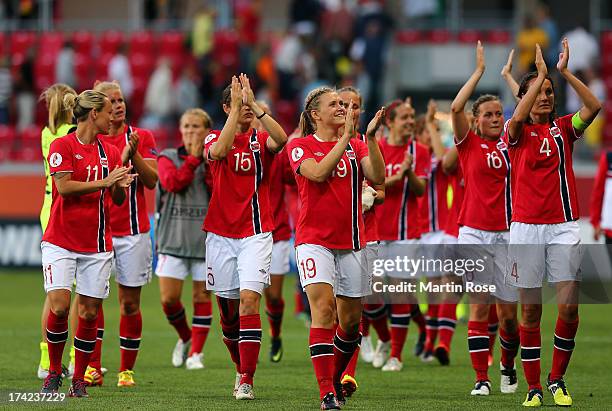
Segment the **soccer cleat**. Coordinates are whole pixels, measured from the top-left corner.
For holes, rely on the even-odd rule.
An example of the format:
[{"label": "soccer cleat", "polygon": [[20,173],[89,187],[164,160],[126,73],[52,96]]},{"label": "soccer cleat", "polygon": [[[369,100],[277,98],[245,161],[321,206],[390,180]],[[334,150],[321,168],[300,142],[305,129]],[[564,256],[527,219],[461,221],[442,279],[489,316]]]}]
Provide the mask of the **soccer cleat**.
[{"label": "soccer cleat", "polygon": [[542,406],[543,402],[543,394],[541,390],[537,389],[531,389],[528,393],[526,398],[522,405],[526,407],[538,407]]},{"label": "soccer cleat", "polygon": [[73,379],[71,386],[69,390],[68,395],[69,397],[80,398],[87,398],[88,394],[86,390],[87,385],[85,381],[80,379],[78,380]]},{"label": "soccer cleat", "polygon": [[320,409],[323,410],[341,409],[341,407],[336,398],[333,392],[329,392],[331,393],[326,394],[322,400],[321,399],[321,404]]},{"label": "soccer cleat", "polygon": [[136,385],[135,381],[134,380],[134,371],[130,370],[125,370],[118,373],[118,381],[117,386],[120,387],[131,387]]},{"label": "soccer cleat", "polygon": [[361,341],[360,350],[359,354],[362,360],[367,363],[372,363],[374,356],[374,351],[372,343],[371,336],[363,336]]},{"label": "soccer cleat", "polygon": [[419,336],[416,342],[414,349],[414,354],[416,357],[420,357],[423,353],[425,346],[426,334],[427,333],[423,332],[418,334],[420,335]]},{"label": "soccer cleat", "polygon": [[557,406],[567,407],[571,406],[573,401],[565,384],[563,378],[554,381],[548,380],[547,382],[548,390],[550,391]]},{"label": "soccer cleat", "polygon": [[196,370],[205,368],[203,362],[203,353],[194,353],[186,360],[185,365],[187,370]]},{"label": "soccer cleat", "polygon": [[283,354],[282,340],[279,338],[272,338],[269,356],[270,356],[270,361],[276,363],[280,362],[282,358]]},{"label": "soccer cleat", "polygon": [[402,370],[403,366],[403,364],[399,359],[395,357],[390,357],[387,361],[383,367],[382,366],[382,371],[398,372]]},{"label": "soccer cleat", "polygon": [[477,381],[475,384],[474,389],[469,393],[473,396],[487,396],[489,395],[491,390],[491,386],[490,382],[485,380],[486,381]]},{"label": "soccer cleat", "polygon": [[239,387],[241,378],[241,374],[237,372],[235,378],[235,382],[233,391],[233,395],[235,398]]},{"label": "soccer cleat", "polygon": [[235,397],[238,400],[253,400],[255,399],[255,395],[253,390],[253,386],[251,384],[243,383],[241,384],[240,384],[237,390]]},{"label": "soccer cleat", "polygon": [[108,372],[108,369],[104,367],[101,367],[100,371],[103,376]]},{"label": "soccer cleat", "polygon": [[172,355],[172,363],[174,367],[181,367],[184,363],[187,358],[191,345],[191,341],[184,342],[179,338],[173,350]]},{"label": "soccer cleat", "polygon": [[342,385],[342,392],[345,397],[350,398],[355,391],[357,390],[358,386],[357,382],[356,382],[355,378],[347,374],[342,377],[341,383]]},{"label": "soccer cleat", "polygon": [[500,363],[501,378],[500,385],[500,392],[507,394],[511,393],[515,393],[518,387],[518,381],[515,367],[511,368],[506,368]]},{"label": "soccer cleat", "polygon": [[49,373],[48,369],[43,368],[42,365],[39,364],[37,372],[37,377],[44,380],[49,374]]},{"label": "soccer cleat", "polygon": [[432,352],[430,351],[424,351],[420,358],[422,362],[427,363],[432,362],[434,359],[435,358]]},{"label": "soccer cleat", "polygon": [[96,369],[92,367],[88,366],[87,367],[84,377],[84,380],[88,386],[102,386],[103,384],[103,375]]},{"label": "soccer cleat", "polygon": [[59,389],[62,385],[62,379],[63,379],[62,375],[55,372],[49,372],[43,383],[40,393],[43,394],[54,394],[59,392]]},{"label": "soccer cleat", "polygon": [[376,348],[374,352],[372,363],[373,367],[378,368],[383,366],[387,360],[390,354],[390,341],[384,342],[378,340]]},{"label": "soccer cleat", "polygon": [[334,389],[336,393],[336,398],[338,403],[340,407],[344,406],[346,403],[346,397],[344,396],[342,384],[340,383],[334,383]]},{"label": "soccer cleat", "polygon": [[39,379],[45,379],[48,374],[48,370],[50,366],[50,362],[49,358],[47,342],[40,342],[40,349],[41,355],[37,374]]},{"label": "soccer cleat", "polygon": [[449,365],[450,361],[449,352],[447,348],[441,345],[435,348],[434,355],[438,360],[442,366],[445,366]]}]

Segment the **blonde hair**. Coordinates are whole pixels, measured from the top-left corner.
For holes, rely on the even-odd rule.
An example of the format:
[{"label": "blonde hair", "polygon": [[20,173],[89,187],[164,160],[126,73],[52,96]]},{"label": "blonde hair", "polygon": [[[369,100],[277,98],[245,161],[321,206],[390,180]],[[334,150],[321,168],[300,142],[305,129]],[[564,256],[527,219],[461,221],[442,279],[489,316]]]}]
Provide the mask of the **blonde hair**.
[{"label": "blonde hair", "polygon": [[121,91],[121,89],[120,85],[117,80],[111,81],[103,81],[97,80],[94,84],[94,90],[99,92],[106,93],[110,90],[114,90],[116,89],[120,91]]},{"label": "blonde hair", "polygon": [[209,129],[213,127],[213,123],[211,118],[209,114],[205,111],[203,109],[197,108],[193,108],[187,110],[181,115],[180,122],[182,122],[185,116],[192,115],[197,117],[201,119],[204,127]]},{"label": "blonde hair", "polygon": [[313,121],[310,111],[319,109],[321,96],[328,93],[335,92],[335,89],[325,86],[321,86],[311,91],[306,97],[305,102],[304,109],[300,115],[299,126],[302,136],[306,136],[312,134],[316,131],[314,119]]},{"label": "blonde hair", "polygon": [[72,87],[62,83],[58,83],[49,87],[42,92],[39,98],[39,102],[44,100],[48,111],[48,129],[54,134],[56,134],[59,127],[72,122],[73,114],[72,109],[65,107],[63,103],[64,101],[64,97],[69,94],[75,97],[78,95]]},{"label": "blonde hair", "polygon": [[86,90],[77,96],[73,94],[66,94],[63,99],[63,105],[66,110],[71,110],[78,121],[82,121],[86,120],[91,110],[101,111],[104,107],[105,104],[108,99],[107,95],[99,91],[91,90]]}]

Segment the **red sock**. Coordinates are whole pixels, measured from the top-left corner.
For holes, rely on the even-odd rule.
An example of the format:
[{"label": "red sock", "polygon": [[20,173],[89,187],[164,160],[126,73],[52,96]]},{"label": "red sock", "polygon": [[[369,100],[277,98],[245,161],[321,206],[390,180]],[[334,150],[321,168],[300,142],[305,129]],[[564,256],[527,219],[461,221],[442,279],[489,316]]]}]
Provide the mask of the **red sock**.
[{"label": "red sock", "polygon": [[101,304],[98,311],[97,324],[97,336],[94,351],[91,355],[89,362],[89,365],[94,368],[100,372],[101,368],[101,359],[102,347],[104,331],[104,314],[103,309]]},{"label": "red sock", "polygon": [[472,365],[476,373],[476,381],[482,381],[489,380],[488,373],[488,353],[489,341],[487,322],[468,321],[468,344]]},{"label": "red sock", "polygon": [[418,304],[412,304],[411,307],[411,320],[415,322],[418,326],[419,330],[419,333],[425,333],[426,331],[426,323],[425,318],[420,310],[420,308]]},{"label": "red sock", "polygon": [[556,380],[562,378],[565,373],[571,357],[575,344],[574,338],[577,332],[579,321],[578,317],[575,322],[566,322],[558,317],[555,330],[554,341],[553,361],[550,376],[550,380]]},{"label": "red sock", "polygon": [[189,355],[196,353],[201,353],[210,329],[212,318],[212,305],[210,301],[206,302],[193,304],[194,311],[192,320],[191,339],[192,343]]},{"label": "red sock", "polygon": [[49,370],[50,372],[54,371],[61,375],[62,372],[62,361],[63,351],[68,335],[68,314],[63,318],[56,316],[57,315],[50,310],[47,318],[46,333],[50,364]]},{"label": "red sock", "polygon": [[334,338],[334,345],[333,349],[334,355],[334,383],[340,383],[342,375],[358,347],[361,340],[361,335],[358,331],[357,334],[347,334],[339,325],[336,330],[336,334]]},{"label": "red sock", "polygon": [[304,302],[300,290],[295,290],[294,295],[294,300],[295,304],[294,313],[295,315],[299,314],[303,312],[305,308],[304,306]]},{"label": "red sock", "polygon": [[402,352],[406,339],[408,331],[408,327],[410,322],[410,313],[411,309],[410,304],[391,304],[391,316],[390,320],[391,324],[391,352],[390,356],[396,358],[401,361],[402,357]]},{"label": "red sock", "polygon": [[135,315],[127,316],[121,315],[120,320],[120,350],[121,354],[120,371],[133,370],[138,353],[141,340],[142,330],[142,318],[141,313],[139,310]]},{"label": "red sock", "polygon": [[514,368],[514,360],[517,354],[520,343],[520,338],[518,332],[510,333],[503,329],[505,328],[499,328],[499,336],[501,351],[501,362],[504,367],[509,368]]},{"label": "red sock", "polygon": [[272,304],[268,301],[266,301],[266,312],[269,324],[270,324],[270,334],[273,339],[279,338],[280,336],[283,315],[284,307],[284,300],[281,298],[276,304]]},{"label": "red sock", "polygon": [[97,332],[97,318],[89,321],[79,316],[77,328],[74,339],[75,355],[75,365],[73,377],[73,381],[78,380],[83,380],[85,371],[89,362],[91,356],[95,349]]},{"label": "red sock", "polygon": [[180,300],[173,305],[163,305],[162,307],[168,321],[176,330],[179,336],[183,342],[187,342],[191,339],[192,333],[187,323],[186,317],[184,308]]},{"label": "red sock", "polygon": [[383,342],[388,342],[391,338],[390,331],[387,322],[387,312],[386,308],[384,304],[364,304],[363,311],[363,316],[366,316],[369,320],[370,323],[377,333],[379,340]]},{"label": "red sock", "polygon": [[457,320],[456,311],[457,303],[445,303],[440,305],[438,323],[439,345],[444,347],[449,353],[450,351],[451,343],[455,330]]},{"label": "red sock", "polygon": [[239,300],[229,299],[216,296],[220,314],[220,320],[223,337],[223,341],[227,348],[230,354],[230,356],[236,367],[236,371],[240,373],[240,353],[238,345],[239,339],[239,332],[240,326],[238,312],[239,304]]},{"label": "red sock", "polygon": [[313,365],[316,378],[319,386],[320,394],[320,399],[330,392],[335,393],[332,380],[334,368],[334,333],[332,329],[315,328],[311,328],[309,335],[309,345],[311,358]]},{"label": "red sock", "polygon": [[357,363],[359,356],[360,346],[357,346],[349,362],[346,367],[345,371],[341,374],[343,375],[341,376],[348,375],[352,377],[355,377],[356,373],[356,369]]},{"label": "red sock", "polygon": [[363,337],[365,337],[369,336],[370,321],[369,318],[368,318],[362,314],[360,325],[361,333]]},{"label": "red sock", "polygon": [[438,319],[439,305],[435,304],[429,304],[427,313],[426,318],[426,333],[425,352],[432,352],[434,348],[438,332]]},{"label": "red sock", "polygon": [[240,383],[245,383],[253,385],[253,377],[255,373],[261,344],[262,335],[260,314],[252,314],[240,316],[239,348],[241,363],[241,373],[242,375]]},{"label": "red sock", "polygon": [[493,357],[493,349],[497,335],[497,333],[499,326],[499,322],[497,314],[496,305],[492,304],[490,306],[488,322],[489,344],[489,356]]},{"label": "red sock", "polygon": [[540,372],[541,374],[540,363],[541,336],[539,327],[535,328],[526,328],[522,326],[519,326],[521,350],[521,359],[524,372],[529,390],[534,389],[542,389],[540,381]]}]

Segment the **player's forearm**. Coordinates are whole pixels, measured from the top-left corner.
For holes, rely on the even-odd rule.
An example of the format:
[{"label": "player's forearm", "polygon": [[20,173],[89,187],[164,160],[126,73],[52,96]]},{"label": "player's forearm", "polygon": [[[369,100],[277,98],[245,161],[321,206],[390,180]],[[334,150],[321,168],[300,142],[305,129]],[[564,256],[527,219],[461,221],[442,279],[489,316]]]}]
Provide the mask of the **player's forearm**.
[{"label": "player's forearm", "polygon": [[376,196],[374,200],[374,205],[378,205],[383,203],[385,199],[385,185],[383,184],[378,184],[373,186],[373,187],[376,191]]},{"label": "player's forearm", "polygon": [[424,179],[420,178],[415,174],[413,170],[409,169],[407,175],[409,183],[409,188],[411,192],[417,196],[421,196],[425,193],[426,183]]},{"label": "player's forearm", "polygon": [[431,122],[427,122],[426,127],[431,137],[432,148],[436,158],[440,159],[444,156],[446,151],[444,146],[442,142],[441,136],[435,124]]},{"label": "player's forearm", "polygon": [[520,136],[524,124],[529,118],[530,112],[536,100],[537,96],[546,77],[541,72],[536,78],[529,88],[526,94],[519,101],[511,118],[508,123],[508,139],[511,144],[514,144]]},{"label": "player's forearm", "polygon": [[451,112],[456,113],[462,113],[464,110],[467,102],[474,91],[484,72],[484,70],[476,69],[474,72],[460,90],[453,101],[451,105]]},{"label": "player's forearm", "polygon": [[601,109],[601,104],[597,98],[584,83],[575,76],[567,69],[561,71],[562,75],[574,90],[581,100],[584,106],[580,110],[580,117],[584,122],[589,123],[593,121]]},{"label": "player's forearm", "polygon": [[75,181],[71,180],[58,182],[58,180],[55,180],[57,189],[59,194],[63,197],[83,195],[93,193],[102,189],[106,187],[105,186],[102,180],[98,180],[87,182]]},{"label": "player's forearm", "polygon": [[260,119],[262,124],[268,133],[271,140],[270,143],[267,143],[270,150],[274,152],[279,152],[284,147],[287,142],[288,138],[284,130],[283,129],[274,118],[267,114]]},{"label": "player's forearm", "polygon": [[510,73],[507,73],[502,76],[510,89],[515,101],[519,101],[518,94],[519,89],[520,87],[519,85],[514,78]]},{"label": "player's forearm", "polygon": [[383,184],[385,179],[385,166],[383,157],[378,144],[375,138],[368,138],[368,156],[370,164],[370,169],[366,178],[376,185]]},{"label": "player's forearm", "polygon": [[159,167],[159,175],[160,185],[166,190],[173,193],[179,193],[189,186],[192,182],[195,176],[195,172],[197,157],[189,156],[180,168],[177,169],[174,165],[169,165],[163,164],[160,160]]},{"label": "player's forearm", "polygon": [[138,151],[132,158],[132,162],[135,168],[134,172],[138,173],[138,177],[141,182],[149,189],[154,189],[157,183],[158,179],[158,173],[155,160],[145,160]]},{"label": "player's forearm", "polygon": [[458,163],[458,151],[456,147],[453,147],[445,153],[442,159],[442,169],[445,174],[452,174],[456,170]]},{"label": "player's forearm", "polygon": [[225,124],[216,142],[211,145],[209,152],[209,154],[213,160],[218,160],[224,159],[228,155],[234,141],[237,130],[240,111],[239,109],[232,109],[229,114]]},{"label": "player's forearm", "polygon": [[305,177],[316,182],[323,182],[327,180],[338,164],[345,150],[349,140],[343,136],[336,144],[328,154],[319,162],[313,161],[306,165],[305,169],[301,168],[300,173]]}]

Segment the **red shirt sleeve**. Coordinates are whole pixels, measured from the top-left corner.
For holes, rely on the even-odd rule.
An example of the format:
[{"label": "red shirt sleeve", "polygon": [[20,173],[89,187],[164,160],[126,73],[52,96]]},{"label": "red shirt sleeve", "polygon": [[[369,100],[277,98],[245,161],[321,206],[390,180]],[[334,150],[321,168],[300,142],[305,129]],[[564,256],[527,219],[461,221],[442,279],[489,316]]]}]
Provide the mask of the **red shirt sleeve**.
[{"label": "red shirt sleeve", "polygon": [[556,120],[557,126],[561,129],[564,136],[568,136],[571,143],[574,143],[576,140],[581,138],[583,133],[579,131],[574,128],[572,122],[572,118],[574,114],[569,114],[559,118]]},{"label": "red shirt sleeve", "polygon": [[193,156],[188,155],[180,168],[177,168],[171,160],[163,155],[158,158],[158,172],[161,186],[166,190],[173,193],[181,192],[191,184],[195,176],[195,169],[201,164],[202,160]]},{"label": "red shirt sleeve", "polygon": [[606,151],[603,151],[599,162],[599,166],[595,177],[593,190],[591,198],[590,210],[591,218],[591,224],[595,227],[599,226],[601,221],[601,215],[603,203],[603,199],[608,166],[607,163],[607,155]]},{"label": "red shirt sleeve", "polygon": [[280,162],[279,167],[279,171],[282,175],[282,180],[284,184],[290,185],[294,186],[296,183],[292,168],[290,164],[288,155],[286,153],[287,150],[285,146],[282,151],[277,154],[279,154],[278,161]]},{"label": "red shirt sleeve", "polygon": [[417,177],[422,178],[427,178],[430,172],[431,156],[430,158],[429,150],[423,146],[417,143],[417,151],[415,167],[414,171]]},{"label": "red shirt sleeve", "polygon": [[48,160],[50,175],[60,172],[74,172],[73,163],[73,158],[71,147],[67,142],[60,138],[51,143],[49,151]]},{"label": "red shirt sleeve", "polygon": [[109,170],[111,171],[115,169],[116,167],[120,167],[123,166],[121,159],[121,153],[120,153],[118,148],[114,146],[109,144],[107,147],[107,151],[109,152]]},{"label": "red shirt sleeve", "polygon": [[220,132],[219,130],[214,130],[209,134],[207,135],[204,141],[204,154],[208,161],[215,161],[210,157],[209,152],[210,148],[214,142],[216,142],[219,136]]},{"label": "red shirt sleeve", "polygon": [[138,149],[141,155],[145,159],[156,159],[158,154],[155,141],[152,133],[147,130],[139,129],[138,133],[141,139]]},{"label": "red shirt sleeve", "polygon": [[308,137],[298,138],[293,140],[288,148],[288,156],[292,170],[297,175],[299,174],[298,170],[301,164],[304,160],[311,159],[315,159],[316,162],[314,154],[310,148],[305,143],[305,139]]}]

